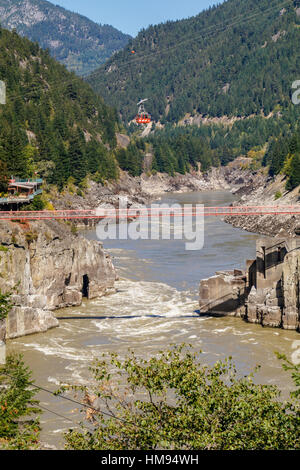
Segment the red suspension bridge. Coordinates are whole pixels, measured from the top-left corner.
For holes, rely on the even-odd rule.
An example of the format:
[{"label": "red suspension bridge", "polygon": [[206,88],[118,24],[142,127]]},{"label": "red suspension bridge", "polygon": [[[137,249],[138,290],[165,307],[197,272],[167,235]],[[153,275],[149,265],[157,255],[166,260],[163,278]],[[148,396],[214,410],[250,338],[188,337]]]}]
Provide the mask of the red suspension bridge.
[{"label": "red suspension bridge", "polygon": [[252,216],[275,215],[300,215],[300,204],[298,205],[246,206],[205,207],[201,206],[183,206],[182,209],[169,207],[134,208],[124,209],[101,208],[86,210],[55,210],[33,211],[0,211],[0,220],[20,221],[25,220],[66,220],[93,219],[97,220],[106,219],[125,219],[165,217],[215,216],[219,217],[232,216]]}]

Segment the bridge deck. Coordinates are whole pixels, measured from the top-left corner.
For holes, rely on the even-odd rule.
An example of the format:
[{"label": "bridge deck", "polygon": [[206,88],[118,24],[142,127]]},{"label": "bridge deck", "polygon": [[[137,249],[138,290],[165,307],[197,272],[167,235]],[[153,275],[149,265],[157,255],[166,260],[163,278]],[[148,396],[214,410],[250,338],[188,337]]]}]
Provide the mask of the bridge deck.
[{"label": "bridge deck", "polygon": [[259,206],[238,206],[216,207],[184,207],[180,209],[158,207],[156,208],[134,208],[118,210],[103,208],[91,210],[77,210],[35,211],[0,211],[0,220],[43,220],[64,219],[68,220],[75,219],[125,219],[159,217],[170,217],[207,216],[252,216],[275,215],[300,215],[300,203],[299,205]]}]

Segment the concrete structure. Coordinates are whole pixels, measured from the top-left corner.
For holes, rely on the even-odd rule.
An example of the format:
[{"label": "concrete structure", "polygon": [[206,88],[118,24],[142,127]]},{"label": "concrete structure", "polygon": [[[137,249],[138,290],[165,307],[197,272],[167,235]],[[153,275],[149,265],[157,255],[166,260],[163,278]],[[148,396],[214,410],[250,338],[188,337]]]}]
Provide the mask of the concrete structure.
[{"label": "concrete structure", "polygon": [[281,327],[285,329],[300,330],[300,240],[296,238],[286,239],[262,238],[257,240],[256,251],[256,260],[247,260],[245,271],[218,272],[215,277],[200,282],[200,313],[205,314],[240,316],[250,323],[258,323],[264,326]]},{"label": "concrete structure", "polygon": [[237,316],[238,312],[243,316],[244,311],[246,288],[246,276],[244,272],[235,270],[237,271],[221,271],[216,273],[216,275],[208,279],[202,280],[200,284],[200,309],[201,313],[212,313],[216,316],[230,315]]}]

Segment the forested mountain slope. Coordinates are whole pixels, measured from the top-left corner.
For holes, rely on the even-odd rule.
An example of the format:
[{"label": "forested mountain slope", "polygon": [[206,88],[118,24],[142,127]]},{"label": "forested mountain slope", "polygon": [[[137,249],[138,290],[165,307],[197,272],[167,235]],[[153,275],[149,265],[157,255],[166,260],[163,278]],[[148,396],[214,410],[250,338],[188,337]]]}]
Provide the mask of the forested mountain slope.
[{"label": "forested mountain slope", "polygon": [[299,46],[300,42],[300,2],[291,0],[227,0],[223,4],[209,9],[190,19],[152,26],[144,30],[121,51],[113,56],[108,62],[90,76],[88,80],[96,91],[110,104],[116,107],[121,113],[124,121],[130,121],[136,113],[136,104],[140,98],[149,98],[148,107],[155,121],[170,122],[177,122],[188,113],[195,113],[212,117],[231,116],[243,117],[255,114],[267,116],[272,112],[285,108],[290,104],[292,83],[299,78],[300,62]]},{"label": "forested mountain slope", "polygon": [[68,69],[82,75],[94,70],[115,52],[121,49],[128,43],[130,36],[122,33],[110,25],[100,25],[79,14],[73,13],[49,2],[44,0],[0,0],[0,22],[2,26],[11,30],[15,28],[19,34],[39,43],[42,48],[49,50],[53,57],[66,65]]},{"label": "forested mountain slope", "polygon": [[118,168],[113,150],[116,146],[116,132],[119,128],[119,122],[115,111],[106,105],[100,97],[96,95],[90,87],[73,73],[68,72],[65,67],[54,60],[47,51],[40,49],[38,45],[7,30],[0,28],[0,79],[6,83],[7,91],[7,103],[0,106],[0,185],[2,190],[6,177],[12,175],[23,177],[33,176],[35,172],[47,178],[47,182],[56,184],[61,188],[71,175],[76,183],[81,182],[87,174],[97,175],[99,179],[116,178]]}]

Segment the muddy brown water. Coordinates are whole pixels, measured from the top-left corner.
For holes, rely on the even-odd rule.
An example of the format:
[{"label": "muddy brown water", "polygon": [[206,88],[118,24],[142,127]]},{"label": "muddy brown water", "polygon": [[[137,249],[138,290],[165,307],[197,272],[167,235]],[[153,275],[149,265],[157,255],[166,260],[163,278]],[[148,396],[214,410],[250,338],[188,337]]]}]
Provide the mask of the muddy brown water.
[{"label": "muddy brown water", "polygon": [[[283,396],[287,396],[292,384],[275,355],[276,350],[290,357],[300,336],[296,332],[264,328],[246,323],[239,319],[202,317],[198,316],[198,288],[200,279],[207,278],[219,270],[243,267],[246,259],[255,257],[255,235],[236,229],[216,218],[205,218],[205,231],[204,248],[199,251],[185,251],[183,240],[106,240],[103,245],[113,257],[121,279],[116,283],[117,293],[96,300],[86,301],[79,307],[60,310],[55,313],[60,319],[60,327],[42,334],[19,338],[8,343],[8,351],[22,353],[26,362],[32,370],[36,383],[50,390],[56,390],[60,383],[85,383],[89,377],[89,368],[93,360],[105,352],[118,352],[123,358],[130,347],[143,357],[149,357],[170,344],[190,343],[194,349],[202,351],[203,362],[211,364],[217,360],[232,356],[241,375],[248,374],[257,364],[262,366],[255,380],[262,383],[277,384],[282,390]],[[64,444],[63,433],[74,426],[74,422],[80,419],[79,407],[41,391],[38,396],[43,407],[63,416],[58,416],[48,411],[44,412],[41,419],[43,441],[62,448]],[[229,204],[234,198],[229,192],[220,191],[185,194],[170,194],[161,198],[163,203],[199,203],[212,206]],[[89,239],[97,239],[95,229],[84,233]]]}]

